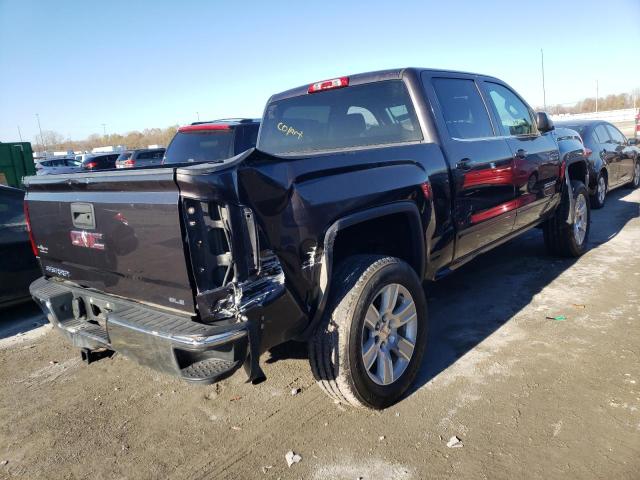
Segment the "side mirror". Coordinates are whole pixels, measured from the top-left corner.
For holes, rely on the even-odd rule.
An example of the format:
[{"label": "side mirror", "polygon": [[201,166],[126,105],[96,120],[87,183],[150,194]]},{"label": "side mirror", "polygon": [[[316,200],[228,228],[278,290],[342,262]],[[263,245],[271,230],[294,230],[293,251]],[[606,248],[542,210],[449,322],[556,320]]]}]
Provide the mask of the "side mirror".
[{"label": "side mirror", "polygon": [[639,145],[638,139],[636,138],[629,138],[628,141],[628,145],[632,146],[636,146]]},{"label": "side mirror", "polygon": [[536,121],[538,129],[541,133],[546,133],[555,129],[553,122],[546,112],[536,112]]}]

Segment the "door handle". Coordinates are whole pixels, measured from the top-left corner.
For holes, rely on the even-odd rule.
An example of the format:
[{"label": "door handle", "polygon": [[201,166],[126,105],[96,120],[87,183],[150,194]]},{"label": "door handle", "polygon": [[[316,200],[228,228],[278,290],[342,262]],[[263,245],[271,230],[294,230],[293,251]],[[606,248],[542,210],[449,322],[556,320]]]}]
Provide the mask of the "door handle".
[{"label": "door handle", "polygon": [[471,160],[468,158],[463,158],[463,159],[459,161],[456,165],[457,169],[466,170],[470,170],[471,168]]},{"label": "door handle", "polygon": [[518,149],[516,152],[516,157],[520,159],[526,159],[527,155],[527,151],[523,149]]}]

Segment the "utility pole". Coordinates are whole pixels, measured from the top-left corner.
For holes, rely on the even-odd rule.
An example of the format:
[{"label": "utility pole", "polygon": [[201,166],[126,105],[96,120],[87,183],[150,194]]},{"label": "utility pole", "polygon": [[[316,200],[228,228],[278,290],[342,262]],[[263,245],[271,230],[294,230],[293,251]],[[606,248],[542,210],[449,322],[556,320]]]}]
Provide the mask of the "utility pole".
[{"label": "utility pole", "polygon": [[17,129],[19,134],[20,142],[24,142],[23,141],[21,133],[20,127],[18,124]]},{"label": "utility pole", "polygon": [[546,112],[546,96],[545,81],[544,60],[544,53],[542,48],[541,51],[541,67],[542,79],[543,99],[543,103],[544,109]]},{"label": "utility pole", "polygon": [[200,121],[200,119],[199,112],[196,112],[197,116],[197,120]]},{"label": "utility pole", "polygon": [[596,96],[595,107],[595,111],[598,112],[598,106],[599,88],[599,83],[597,79],[596,82]]},{"label": "utility pole", "polygon": [[40,139],[43,149],[43,151],[46,150],[46,146],[44,138],[42,134],[42,132],[40,122],[39,115],[40,114],[36,113],[36,116],[40,134]]},{"label": "utility pole", "polygon": [[106,124],[104,123],[100,124],[103,126],[103,134],[106,138]]}]

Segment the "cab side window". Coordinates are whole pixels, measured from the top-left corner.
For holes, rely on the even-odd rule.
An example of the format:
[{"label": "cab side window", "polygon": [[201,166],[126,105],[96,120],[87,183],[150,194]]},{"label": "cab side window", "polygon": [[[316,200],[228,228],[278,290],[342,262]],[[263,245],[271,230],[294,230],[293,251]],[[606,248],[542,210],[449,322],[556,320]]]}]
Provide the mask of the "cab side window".
[{"label": "cab side window", "polygon": [[473,80],[448,78],[433,78],[433,84],[444,118],[449,135],[455,139],[485,138],[494,136],[493,130],[487,109]]},{"label": "cab side window", "polygon": [[538,133],[530,109],[521,101],[517,95],[507,88],[501,85],[495,83],[487,82],[486,86],[491,101],[494,106],[502,127],[503,134],[509,136],[534,135]]}]

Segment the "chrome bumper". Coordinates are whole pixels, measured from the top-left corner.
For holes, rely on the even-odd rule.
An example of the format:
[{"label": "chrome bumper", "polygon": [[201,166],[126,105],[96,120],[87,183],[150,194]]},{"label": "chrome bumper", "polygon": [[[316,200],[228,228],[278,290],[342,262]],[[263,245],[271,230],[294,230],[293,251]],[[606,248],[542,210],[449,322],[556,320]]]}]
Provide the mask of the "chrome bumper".
[{"label": "chrome bumper", "polygon": [[244,363],[247,356],[248,331],[244,323],[231,323],[213,326],[194,322],[191,318],[174,314],[126,300],[46,279],[42,277],[31,284],[30,292],[54,327],[77,347],[91,349],[105,348],[119,352],[141,364],[163,372],[172,374],[191,382],[212,383],[231,374]]}]

